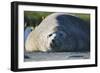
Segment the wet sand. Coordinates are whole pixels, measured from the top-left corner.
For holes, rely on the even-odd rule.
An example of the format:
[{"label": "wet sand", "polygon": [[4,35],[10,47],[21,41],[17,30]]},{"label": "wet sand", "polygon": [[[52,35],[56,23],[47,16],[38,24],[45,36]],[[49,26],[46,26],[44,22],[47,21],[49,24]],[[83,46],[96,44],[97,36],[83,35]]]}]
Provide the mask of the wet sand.
[{"label": "wet sand", "polygon": [[69,60],[82,59],[89,59],[90,57],[90,53],[88,52],[56,52],[52,53],[54,52],[48,52],[50,53],[46,52],[47,53],[39,52],[33,52],[29,53],[25,53],[25,57],[24,60],[25,62],[36,61],[44,61],[57,60]]}]

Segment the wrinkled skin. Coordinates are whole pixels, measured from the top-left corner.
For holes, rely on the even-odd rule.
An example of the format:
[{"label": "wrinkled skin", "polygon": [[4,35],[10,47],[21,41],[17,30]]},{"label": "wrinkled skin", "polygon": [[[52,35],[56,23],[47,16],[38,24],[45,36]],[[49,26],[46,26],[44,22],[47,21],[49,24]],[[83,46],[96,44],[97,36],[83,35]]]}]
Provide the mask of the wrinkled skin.
[{"label": "wrinkled skin", "polygon": [[78,52],[85,51],[89,51],[90,49],[90,29],[87,23],[79,18],[73,15],[61,13],[54,13],[50,15],[45,18],[39,25],[39,26],[36,27],[35,30],[30,33],[25,44],[26,51],[32,52],[33,51],[37,51],[48,52],[46,51],[55,52],[59,52],[74,51],[80,51]]}]

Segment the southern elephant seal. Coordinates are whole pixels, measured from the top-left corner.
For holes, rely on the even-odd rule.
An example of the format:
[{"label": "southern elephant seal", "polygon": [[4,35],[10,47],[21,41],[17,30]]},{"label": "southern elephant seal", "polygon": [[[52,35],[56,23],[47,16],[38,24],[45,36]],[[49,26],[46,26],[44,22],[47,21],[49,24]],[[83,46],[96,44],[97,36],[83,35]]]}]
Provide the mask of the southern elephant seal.
[{"label": "southern elephant seal", "polygon": [[74,15],[65,13],[54,13],[52,14],[51,14],[44,19],[39,25],[39,26],[36,27],[29,35],[26,41],[25,45],[26,51],[30,52],[35,51],[40,51],[45,52],[49,51],[54,52],[59,52],[74,51],[89,51],[90,49],[90,29],[87,23],[78,17]]}]

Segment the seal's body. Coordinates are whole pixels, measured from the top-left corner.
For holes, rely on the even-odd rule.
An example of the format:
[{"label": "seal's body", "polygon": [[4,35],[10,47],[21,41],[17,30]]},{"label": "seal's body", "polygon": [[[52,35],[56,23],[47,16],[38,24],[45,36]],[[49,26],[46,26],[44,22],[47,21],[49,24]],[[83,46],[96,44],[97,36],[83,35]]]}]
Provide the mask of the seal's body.
[{"label": "seal's body", "polygon": [[73,51],[89,51],[90,41],[89,39],[90,35],[90,30],[88,26],[84,21],[79,18],[75,16],[70,14],[60,13],[54,13],[50,15],[45,18],[39,25],[39,26],[36,27],[29,35],[26,41],[25,45],[26,51],[30,52],[35,51],[41,51],[45,52],[47,51],[58,52]]}]

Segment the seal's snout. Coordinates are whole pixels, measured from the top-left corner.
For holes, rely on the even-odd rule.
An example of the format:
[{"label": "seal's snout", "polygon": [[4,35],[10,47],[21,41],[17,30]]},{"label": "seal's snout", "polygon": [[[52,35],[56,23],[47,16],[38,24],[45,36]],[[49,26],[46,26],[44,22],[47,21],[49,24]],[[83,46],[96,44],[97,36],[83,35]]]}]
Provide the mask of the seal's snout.
[{"label": "seal's snout", "polygon": [[55,40],[53,38],[52,43],[55,43]]},{"label": "seal's snout", "polygon": [[52,39],[51,43],[50,44],[51,48],[54,48],[56,46],[56,42],[55,39]]}]

